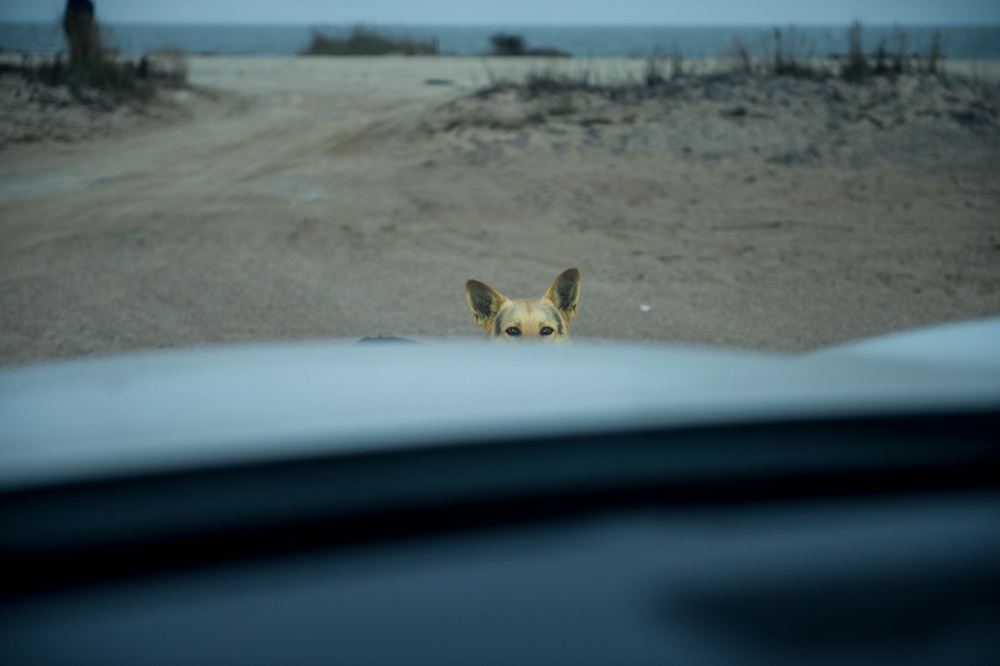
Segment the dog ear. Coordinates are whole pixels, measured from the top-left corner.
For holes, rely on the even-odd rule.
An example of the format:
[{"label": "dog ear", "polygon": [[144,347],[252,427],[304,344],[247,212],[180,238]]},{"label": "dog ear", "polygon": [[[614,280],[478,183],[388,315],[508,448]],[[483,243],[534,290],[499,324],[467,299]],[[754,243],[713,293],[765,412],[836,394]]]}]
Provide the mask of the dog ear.
[{"label": "dog ear", "polygon": [[570,268],[559,275],[546,292],[545,297],[554,303],[558,309],[566,316],[568,320],[576,315],[580,290],[580,274],[577,268]]},{"label": "dog ear", "polygon": [[491,319],[498,313],[501,306],[507,299],[489,286],[476,280],[468,280],[466,286],[466,293],[467,301],[477,323],[484,328],[488,327]]}]

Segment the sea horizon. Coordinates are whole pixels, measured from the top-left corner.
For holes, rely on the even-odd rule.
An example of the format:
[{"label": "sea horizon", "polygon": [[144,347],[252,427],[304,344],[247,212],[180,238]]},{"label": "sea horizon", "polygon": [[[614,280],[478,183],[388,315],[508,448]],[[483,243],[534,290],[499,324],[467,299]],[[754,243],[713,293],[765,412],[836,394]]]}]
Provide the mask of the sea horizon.
[{"label": "sea horizon", "polygon": [[[736,40],[752,51],[765,52],[773,42],[775,30],[781,30],[786,43],[791,42],[801,55],[822,57],[847,51],[849,25],[790,24],[732,25],[661,25],[403,24],[362,23],[259,24],[179,23],[102,23],[110,47],[134,55],[165,48],[176,48],[193,55],[296,56],[305,48],[314,32],[332,35],[343,34],[360,25],[398,36],[436,41],[442,54],[482,55],[490,51],[489,37],[500,32],[522,36],[530,47],[553,47],[576,57],[641,57],[655,54],[677,53],[690,58],[728,57]],[[905,52],[927,53],[937,33],[945,57],[956,59],[1000,59],[1000,25],[947,24],[939,25],[898,24],[889,25],[863,24],[864,49],[875,50],[881,42],[893,51],[897,30],[906,36]],[[3,51],[53,53],[63,49],[63,37],[56,21],[48,22],[0,22],[0,47]]]}]

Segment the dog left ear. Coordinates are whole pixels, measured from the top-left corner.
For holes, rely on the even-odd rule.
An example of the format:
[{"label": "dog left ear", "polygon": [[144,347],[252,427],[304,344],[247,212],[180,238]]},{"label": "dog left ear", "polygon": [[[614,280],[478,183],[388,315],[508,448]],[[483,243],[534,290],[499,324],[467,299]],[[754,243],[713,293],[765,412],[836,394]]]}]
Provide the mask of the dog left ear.
[{"label": "dog left ear", "polygon": [[545,297],[554,303],[559,310],[569,319],[576,315],[580,290],[580,274],[577,268],[570,268],[559,275],[546,292]]}]

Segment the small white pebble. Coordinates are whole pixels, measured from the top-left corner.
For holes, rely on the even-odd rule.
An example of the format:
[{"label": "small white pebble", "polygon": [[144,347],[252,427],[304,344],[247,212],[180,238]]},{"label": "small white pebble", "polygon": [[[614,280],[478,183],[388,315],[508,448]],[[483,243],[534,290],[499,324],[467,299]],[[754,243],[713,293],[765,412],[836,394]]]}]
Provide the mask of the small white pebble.
[{"label": "small white pebble", "polygon": [[641,304],[639,307],[640,311],[644,312],[648,312],[652,310],[652,306],[647,304]]}]

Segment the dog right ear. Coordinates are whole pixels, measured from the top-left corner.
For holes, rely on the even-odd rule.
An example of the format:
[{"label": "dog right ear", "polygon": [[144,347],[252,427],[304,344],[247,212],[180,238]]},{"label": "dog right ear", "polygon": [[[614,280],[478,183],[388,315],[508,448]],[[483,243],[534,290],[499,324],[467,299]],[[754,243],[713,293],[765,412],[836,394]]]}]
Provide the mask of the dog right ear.
[{"label": "dog right ear", "polygon": [[469,280],[466,285],[466,291],[467,301],[477,324],[487,329],[492,319],[496,316],[501,306],[507,299],[488,285],[476,280]]},{"label": "dog right ear", "polygon": [[580,293],[580,274],[578,269],[571,268],[566,270],[557,277],[544,296],[556,305],[557,309],[566,316],[567,321],[576,315]]}]

